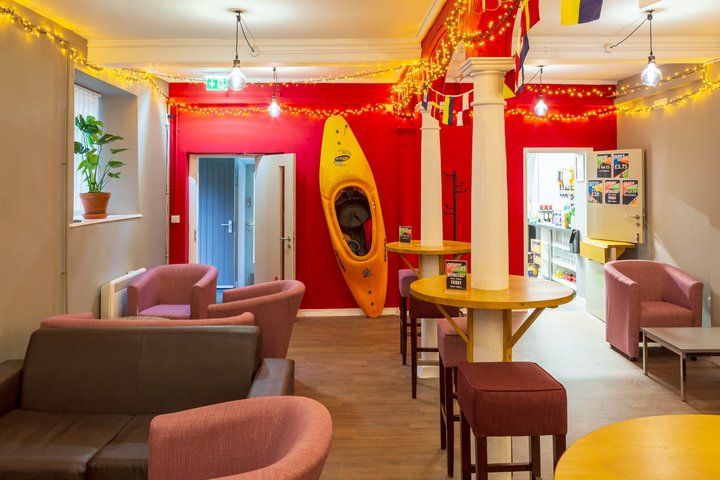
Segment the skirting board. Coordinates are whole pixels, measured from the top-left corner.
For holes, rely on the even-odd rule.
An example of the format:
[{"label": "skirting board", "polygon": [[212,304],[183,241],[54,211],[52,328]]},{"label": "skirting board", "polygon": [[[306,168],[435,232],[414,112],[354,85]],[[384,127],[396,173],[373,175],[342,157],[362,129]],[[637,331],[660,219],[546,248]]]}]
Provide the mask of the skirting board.
[{"label": "skirting board", "polygon": [[[365,316],[364,312],[359,308],[347,308],[343,309],[299,309],[297,317],[335,317],[358,316]],[[382,312],[382,316],[399,316],[399,309],[395,307],[391,307],[389,308],[384,308]]]}]

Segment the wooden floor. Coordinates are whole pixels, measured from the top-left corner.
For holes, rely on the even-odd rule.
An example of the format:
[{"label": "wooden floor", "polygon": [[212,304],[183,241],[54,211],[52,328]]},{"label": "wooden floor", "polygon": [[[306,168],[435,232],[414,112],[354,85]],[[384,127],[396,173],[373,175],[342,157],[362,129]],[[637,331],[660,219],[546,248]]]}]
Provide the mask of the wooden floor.
[{"label": "wooden floor", "polygon": [[[355,317],[329,318],[299,318],[295,327],[288,356],[296,361],[296,394],[317,399],[330,409],[334,425],[333,445],[322,476],[322,480],[446,479],[445,454],[439,447],[438,379],[420,379],[417,400],[410,399],[410,366],[402,366],[398,343],[399,329],[397,316],[374,319]],[[514,348],[514,360],[536,361],[564,384],[568,392],[569,412],[568,446],[585,434],[606,424],[634,417],[674,413],[720,413],[720,368],[705,357],[688,363],[687,404],[679,400],[679,376],[677,356],[657,346],[650,349],[650,377],[643,376],[641,362],[633,363],[610,348],[604,340],[604,323],[581,311],[545,311]],[[551,479],[549,439],[543,438],[543,479]],[[526,441],[514,440],[514,458],[526,457]],[[455,478],[459,478],[459,449],[455,463]],[[515,474],[515,478],[528,478],[528,474]]]}]

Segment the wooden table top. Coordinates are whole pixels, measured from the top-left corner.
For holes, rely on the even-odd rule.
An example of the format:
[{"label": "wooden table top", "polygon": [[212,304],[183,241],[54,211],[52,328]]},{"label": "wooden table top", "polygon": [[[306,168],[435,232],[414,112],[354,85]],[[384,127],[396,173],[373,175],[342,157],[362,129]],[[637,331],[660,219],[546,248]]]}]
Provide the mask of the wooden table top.
[{"label": "wooden table top", "polygon": [[662,344],[671,346],[686,353],[707,353],[720,351],[720,327],[645,327],[641,329],[645,331],[648,337],[661,342]]},{"label": "wooden table top", "polygon": [[502,290],[483,290],[470,288],[472,277],[469,273],[467,277],[468,290],[446,290],[446,275],[441,275],[423,278],[412,283],[410,287],[412,295],[422,300],[451,306],[481,309],[504,310],[515,309],[553,307],[570,302],[574,298],[575,292],[571,289],[555,282],[511,275],[508,289]]},{"label": "wooden table top", "polygon": [[616,423],[600,428],[579,439],[562,455],[555,472],[554,480],[615,479],[619,480],[660,479],[680,479],[687,480],[720,478],[720,445],[717,440],[720,429],[720,415],[668,415],[637,418]]},{"label": "wooden table top", "polygon": [[391,252],[399,253],[425,255],[434,255],[457,254],[469,253],[471,250],[471,244],[468,242],[449,240],[443,240],[443,246],[434,246],[422,245],[420,240],[413,240],[412,243],[397,242],[393,242],[386,244],[386,249]]}]

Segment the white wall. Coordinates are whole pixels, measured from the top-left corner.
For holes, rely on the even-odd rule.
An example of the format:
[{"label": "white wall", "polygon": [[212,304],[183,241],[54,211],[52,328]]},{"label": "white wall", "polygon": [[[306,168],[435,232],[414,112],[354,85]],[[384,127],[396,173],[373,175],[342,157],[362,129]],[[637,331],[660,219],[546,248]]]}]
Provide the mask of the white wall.
[{"label": "white wall", "polygon": [[[692,274],[705,283],[705,322],[720,326],[720,226],[720,203],[716,189],[720,176],[720,136],[716,127],[720,105],[720,91],[716,90],[712,93],[704,93],[685,103],[643,115],[618,114],[618,148],[642,148],[646,150],[647,222],[647,243],[638,249],[638,257],[670,263]],[[636,101],[630,105],[650,104],[659,98],[671,99],[681,93],[699,88],[702,82],[698,79],[687,85],[682,85]],[[717,78],[718,68],[709,77]],[[712,309],[706,299],[712,296]]]},{"label": "white wall", "polygon": [[[138,167],[137,182],[141,219],[68,229],[71,208],[66,197],[72,190],[66,165],[72,154],[72,90],[74,66],[53,43],[42,37],[32,37],[6,20],[0,26],[0,146],[0,269],[0,360],[23,357],[29,336],[45,316],[66,311],[98,309],[98,285],[131,269],[165,262],[165,159],[164,98],[143,85],[118,85],[137,96],[138,134]],[[86,42],[76,35],[10,1],[5,4],[36,24],[42,24],[62,33],[79,50],[84,53]]]}]

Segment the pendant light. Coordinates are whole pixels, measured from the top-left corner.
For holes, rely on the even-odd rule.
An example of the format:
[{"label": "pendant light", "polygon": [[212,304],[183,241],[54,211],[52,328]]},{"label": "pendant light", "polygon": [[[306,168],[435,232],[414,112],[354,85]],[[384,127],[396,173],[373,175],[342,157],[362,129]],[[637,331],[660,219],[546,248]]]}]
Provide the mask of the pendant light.
[{"label": "pendant light", "polygon": [[653,53],[652,34],[652,27],[653,11],[650,11],[646,17],[650,24],[650,53],[648,57],[648,63],[641,75],[641,80],[644,85],[652,87],[656,86],[662,79],[662,73],[658,68],[655,61],[655,57]]},{"label": "pendant light", "polygon": [[276,67],[273,67],[273,90],[271,103],[268,108],[268,113],[271,117],[276,118],[281,114],[281,108],[277,102],[276,95],[277,76]]},{"label": "pendant light", "polygon": [[544,66],[540,66],[540,72],[539,70],[540,78],[540,94],[537,102],[534,108],[536,115],[542,117],[546,115],[548,111],[548,107],[544,100],[544,96],[542,92],[542,78],[543,70]]},{"label": "pendant light", "polygon": [[241,91],[247,86],[247,79],[240,68],[240,63],[238,51],[239,33],[241,29],[245,40],[254,57],[259,53],[256,50],[250,43],[245,32],[241,15],[245,11],[241,9],[232,10],[236,14],[235,57],[233,61],[233,67],[231,72],[228,76],[228,87],[234,91]]}]

